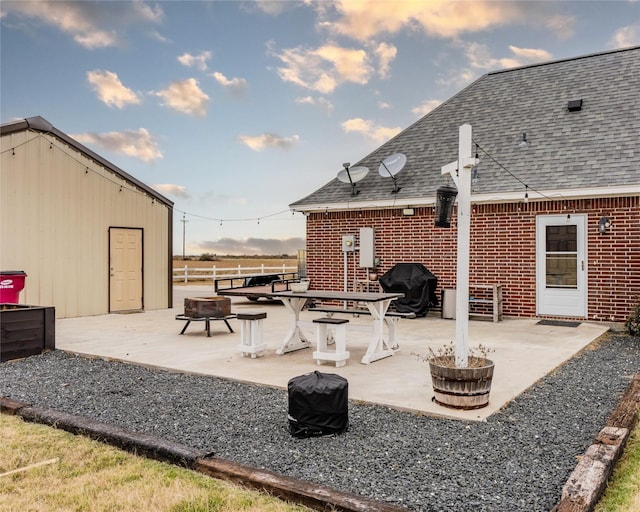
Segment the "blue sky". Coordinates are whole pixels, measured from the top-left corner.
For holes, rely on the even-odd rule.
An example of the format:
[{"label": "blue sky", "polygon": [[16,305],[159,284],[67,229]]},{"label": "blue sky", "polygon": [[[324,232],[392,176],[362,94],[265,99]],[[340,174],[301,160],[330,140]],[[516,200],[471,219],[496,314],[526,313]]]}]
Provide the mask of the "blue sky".
[{"label": "blue sky", "polygon": [[288,209],[289,204],[309,194],[336,176],[344,161],[354,163],[482,75],[493,70],[582,55],[640,44],[640,1],[431,1],[396,0],[247,2],[243,1],[1,1],[0,6],[0,106],[2,123],[38,115],[175,202],[174,253],[181,254],[184,213],[187,254],[292,254],[304,247],[305,217]]}]

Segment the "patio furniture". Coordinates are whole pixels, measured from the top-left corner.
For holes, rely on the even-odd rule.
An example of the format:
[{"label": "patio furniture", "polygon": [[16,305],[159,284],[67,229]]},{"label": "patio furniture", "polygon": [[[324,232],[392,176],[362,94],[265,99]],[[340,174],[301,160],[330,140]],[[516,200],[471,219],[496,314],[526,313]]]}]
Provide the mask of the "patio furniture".
[{"label": "patio furniture", "polygon": [[[323,361],[334,361],[336,367],[343,367],[351,354],[346,350],[346,326],[350,321],[346,319],[330,317],[321,317],[313,320],[317,327],[317,350],[313,352],[313,357],[319,366]],[[335,342],[335,350],[328,351],[328,341],[329,331],[332,327],[335,332],[333,338]]]},{"label": "patio furniture", "polygon": [[[367,364],[393,355],[398,345],[395,339],[396,330],[394,322],[390,322],[386,315],[391,302],[396,299],[403,297],[402,293],[347,292],[314,290],[304,292],[276,292],[269,295],[280,300],[290,314],[290,327],[281,345],[276,351],[278,355],[297,350],[310,347],[311,343],[302,332],[300,328],[305,323],[300,321],[300,313],[308,300],[359,302],[366,304],[371,320],[370,325],[353,325],[348,328],[355,330],[363,330],[371,333],[371,338],[366,352],[361,360],[361,364]],[[385,339],[385,326],[388,326],[388,338]]]},{"label": "patio furniture", "polygon": [[237,314],[237,319],[241,321],[241,340],[238,349],[242,354],[243,357],[252,357],[250,358],[262,357],[266,346],[263,342],[263,321],[267,316],[267,312],[245,312]]}]

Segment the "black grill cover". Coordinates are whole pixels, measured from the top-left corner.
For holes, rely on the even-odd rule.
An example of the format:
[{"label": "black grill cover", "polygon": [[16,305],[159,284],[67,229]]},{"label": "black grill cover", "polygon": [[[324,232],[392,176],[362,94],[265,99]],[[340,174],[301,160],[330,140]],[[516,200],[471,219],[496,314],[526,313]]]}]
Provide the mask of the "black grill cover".
[{"label": "black grill cover", "polygon": [[398,263],[383,275],[378,281],[385,292],[405,293],[404,297],[396,300],[392,303],[398,312],[407,313],[414,313],[418,316],[425,316],[430,307],[436,307],[438,302],[436,294],[437,277],[421,264],[417,263]]},{"label": "black grill cover", "polygon": [[288,412],[289,430],[292,436],[302,438],[342,433],[348,429],[348,381],[337,374],[327,374],[316,371],[311,373],[292,378],[288,383]]}]

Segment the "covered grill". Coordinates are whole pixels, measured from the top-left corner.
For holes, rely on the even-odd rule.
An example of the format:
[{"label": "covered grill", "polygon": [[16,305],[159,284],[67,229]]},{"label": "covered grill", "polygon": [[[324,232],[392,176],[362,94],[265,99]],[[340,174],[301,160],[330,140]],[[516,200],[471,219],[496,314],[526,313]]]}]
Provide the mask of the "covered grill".
[{"label": "covered grill", "polygon": [[398,263],[383,275],[378,281],[385,292],[391,292],[404,293],[404,297],[394,301],[393,305],[398,312],[409,313],[414,313],[418,316],[425,316],[430,308],[437,306],[438,302],[436,293],[437,277],[421,264],[417,263]]}]

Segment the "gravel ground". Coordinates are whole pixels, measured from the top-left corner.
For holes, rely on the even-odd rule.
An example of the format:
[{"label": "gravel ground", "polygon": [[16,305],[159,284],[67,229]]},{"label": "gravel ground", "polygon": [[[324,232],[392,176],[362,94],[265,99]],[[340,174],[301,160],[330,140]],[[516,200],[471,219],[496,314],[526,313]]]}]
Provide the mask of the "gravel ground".
[{"label": "gravel ground", "polygon": [[422,416],[374,405],[350,403],[349,409],[350,429],[343,435],[300,440],[292,438],[287,431],[287,391],[237,383],[213,377],[188,375],[72,355],[58,351],[0,365],[0,394],[12,399],[83,416],[138,432],[150,434],[212,452],[217,456],[326,485],[418,511],[465,511],[518,512],[548,511],[559,501],[561,489],[582,454],[602,427],[633,376],[640,368],[640,339],[612,333],[550,374],[485,422],[467,422]]}]

